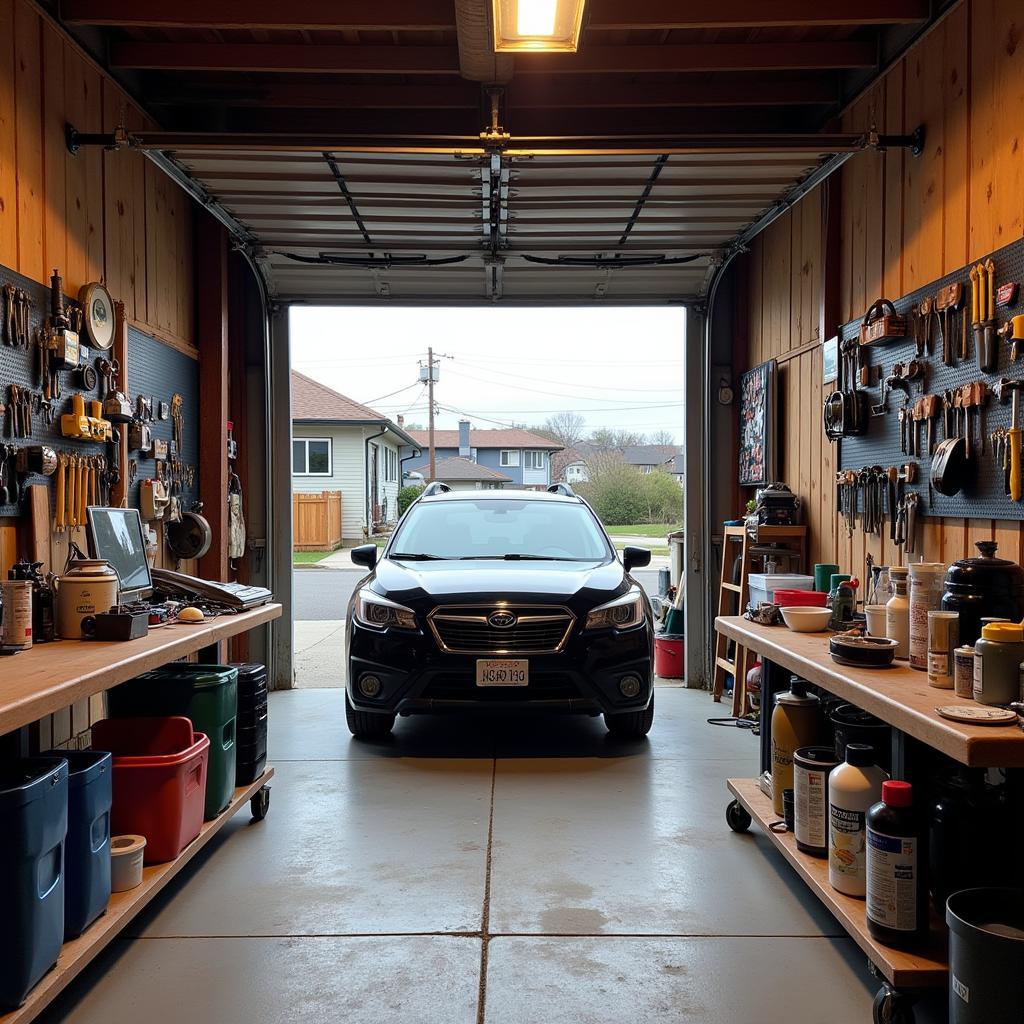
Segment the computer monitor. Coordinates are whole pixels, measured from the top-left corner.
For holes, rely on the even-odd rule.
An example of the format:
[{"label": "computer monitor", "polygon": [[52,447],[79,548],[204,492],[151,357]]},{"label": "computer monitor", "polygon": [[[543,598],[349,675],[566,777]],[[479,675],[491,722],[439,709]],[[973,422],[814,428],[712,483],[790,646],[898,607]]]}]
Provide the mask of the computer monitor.
[{"label": "computer monitor", "polygon": [[89,506],[87,512],[89,549],[92,557],[105,560],[111,564],[119,576],[121,601],[128,602],[151,595],[153,588],[152,578],[146,556],[146,550],[140,515],[136,509]]}]

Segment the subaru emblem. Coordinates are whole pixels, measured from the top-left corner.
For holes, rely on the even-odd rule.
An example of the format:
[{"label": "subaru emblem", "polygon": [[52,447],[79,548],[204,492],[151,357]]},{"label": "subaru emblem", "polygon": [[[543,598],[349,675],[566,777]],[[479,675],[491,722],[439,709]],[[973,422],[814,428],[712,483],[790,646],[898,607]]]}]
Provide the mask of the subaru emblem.
[{"label": "subaru emblem", "polygon": [[501,629],[505,629],[510,628],[516,624],[517,620],[517,616],[510,611],[500,609],[491,613],[487,620],[489,625],[494,628]]}]

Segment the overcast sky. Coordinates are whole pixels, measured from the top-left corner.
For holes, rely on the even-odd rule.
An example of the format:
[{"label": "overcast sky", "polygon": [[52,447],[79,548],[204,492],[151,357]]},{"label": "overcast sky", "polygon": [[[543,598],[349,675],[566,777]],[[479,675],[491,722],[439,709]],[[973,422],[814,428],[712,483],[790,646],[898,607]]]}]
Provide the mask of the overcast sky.
[{"label": "overcast sky", "polygon": [[465,413],[477,427],[503,426],[512,422],[539,425],[551,414],[571,409],[585,417],[588,432],[602,426],[633,429],[645,433],[666,429],[682,440],[684,309],[676,307],[621,307],[550,309],[503,307],[491,308],[291,307],[292,365],[298,370],[357,401],[372,406],[392,418],[403,412],[407,423],[427,423],[426,391],[418,382],[418,363],[425,362],[429,344],[443,357],[434,399],[440,406],[437,428],[453,429]]}]

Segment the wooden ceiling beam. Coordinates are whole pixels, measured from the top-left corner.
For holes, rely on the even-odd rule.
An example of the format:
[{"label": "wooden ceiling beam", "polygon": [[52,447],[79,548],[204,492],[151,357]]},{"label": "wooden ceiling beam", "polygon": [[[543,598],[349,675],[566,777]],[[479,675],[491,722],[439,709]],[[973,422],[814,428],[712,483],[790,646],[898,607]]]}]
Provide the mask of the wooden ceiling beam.
[{"label": "wooden ceiling beam", "polygon": [[[454,47],[150,42],[127,41],[114,44],[111,49],[111,67],[155,70],[363,74],[458,74],[458,50]],[[575,54],[525,54],[516,56],[516,74],[551,74],[737,71],[814,70],[875,67],[876,50],[872,43],[853,41],[832,41],[816,43],[740,43],[620,46],[590,46]]]},{"label": "wooden ceiling beam", "polygon": [[140,3],[135,0],[60,0],[60,16],[65,23],[120,27],[212,28],[219,29],[398,30],[437,30],[455,28],[454,8],[451,0],[322,0],[294,0],[283,4],[276,0],[188,0],[160,3]]},{"label": "wooden ceiling beam", "polygon": [[[724,81],[707,84],[666,83],[647,85],[633,81],[617,83],[563,77],[553,82],[532,75],[506,88],[506,105],[512,109],[553,108],[639,108],[810,105],[829,105],[838,101],[838,85],[827,76],[815,75],[787,81]],[[246,86],[192,83],[179,88],[172,85],[165,93],[147,93],[150,105],[169,106],[210,105],[211,101],[226,107],[292,108],[299,109],[481,109],[481,88],[467,81],[440,85],[392,85],[350,84],[340,81],[325,84],[300,82],[256,83]]]},{"label": "wooden ceiling beam", "polygon": [[766,0],[688,0],[684,3],[674,0],[630,0],[629,4],[617,0],[590,0],[587,28],[608,30],[647,29],[692,29],[905,24],[928,20],[930,11],[927,0]]},{"label": "wooden ceiling beam", "polygon": [[112,44],[110,61],[112,68],[164,70],[203,71],[369,74],[458,74],[458,51],[456,47],[432,46],[397,46],[140,42],[130,41]]}]

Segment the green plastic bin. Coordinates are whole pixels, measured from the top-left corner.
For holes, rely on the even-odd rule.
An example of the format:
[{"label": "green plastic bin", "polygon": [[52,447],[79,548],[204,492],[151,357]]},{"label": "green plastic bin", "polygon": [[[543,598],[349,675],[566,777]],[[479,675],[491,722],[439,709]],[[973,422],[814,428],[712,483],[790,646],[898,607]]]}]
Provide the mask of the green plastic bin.
[{"label": "green plastic bin", "polygon": [[205,820],[212,820],[228,805],[234,792],[236,768],[237,669],[229,666],[189,663],[172,663],[114,688],[108,695],[109,718],[183,716],[191,719],[195,731],[208,735],[210,742],[204,813]]}]

